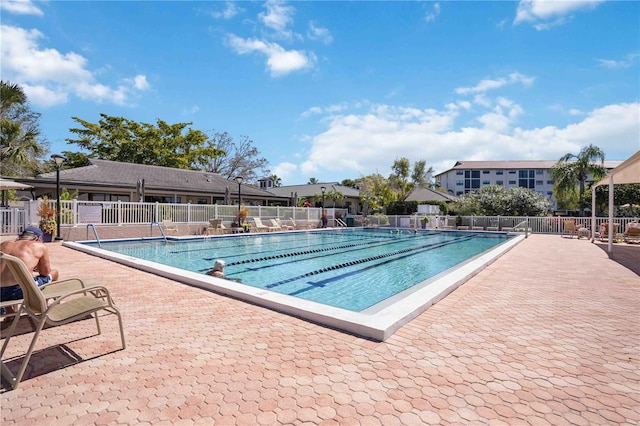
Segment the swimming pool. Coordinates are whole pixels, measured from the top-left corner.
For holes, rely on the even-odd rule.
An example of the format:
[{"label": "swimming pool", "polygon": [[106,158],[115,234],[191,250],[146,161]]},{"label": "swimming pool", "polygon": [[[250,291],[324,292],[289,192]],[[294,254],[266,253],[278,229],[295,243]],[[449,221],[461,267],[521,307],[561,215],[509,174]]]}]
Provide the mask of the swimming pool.
[{"label": "swimming pool", "polygon": [[[97,248],[94,242],[64,243],[72,247],[190,284],[227,294],[307,319],[378,340],[384,340],[403,324],[443,297],[518,241],[519,237],[502,233],[488,233],[377,228],[350,228],[345,229],[271,233],[203,238],[152,239],[104,242]],[[240,279],[242,284],[203,275],[218,258],[226,261],[225,275]]]}]

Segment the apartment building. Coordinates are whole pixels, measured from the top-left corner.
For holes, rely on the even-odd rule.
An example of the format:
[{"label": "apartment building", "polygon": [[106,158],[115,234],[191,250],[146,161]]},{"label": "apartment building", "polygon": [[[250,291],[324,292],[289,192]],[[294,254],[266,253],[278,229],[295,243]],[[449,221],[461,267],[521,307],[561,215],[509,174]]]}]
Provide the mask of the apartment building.
[{"label": "apartment building", "polygon": [[[552,202],[555,210],[557,202],[553,196],[554,181],[551,175],[551,168],[558,162],[555,160],[524,160],[520,161],[458,161],[452,168],[434,176],[437,184],[446,189],[449,194],[459,196],[487,185],[500,185],[506,188],[515,187],[522,187],[530,189],[549,198]],[[605,161],[604,166],[610,171],[623,161]]]}]

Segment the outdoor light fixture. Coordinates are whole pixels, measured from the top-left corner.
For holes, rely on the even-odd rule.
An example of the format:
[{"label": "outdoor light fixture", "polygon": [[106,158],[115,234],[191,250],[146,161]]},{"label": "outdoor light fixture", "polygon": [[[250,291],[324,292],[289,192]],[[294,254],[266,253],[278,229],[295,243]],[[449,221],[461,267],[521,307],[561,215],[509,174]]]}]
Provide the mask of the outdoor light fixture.
[{"label": "outdoor light fixture", "polygon": [[60,154],[55,154],[50,157],[55,162],[56,172],[56,180],[57,202],[57,234],[54,240],[62,240],[60,224],[61,220],[60,188],[60,167],[62,163],[67,159]]},{"label": "outdoor light fixture", "polygon": [[243,179],[243,177],[242,176],[238,176],[234,179],[238,184],[238,195],[239,199],[238,204],[238,213],[240,213],[241,205],[241,186]]}]

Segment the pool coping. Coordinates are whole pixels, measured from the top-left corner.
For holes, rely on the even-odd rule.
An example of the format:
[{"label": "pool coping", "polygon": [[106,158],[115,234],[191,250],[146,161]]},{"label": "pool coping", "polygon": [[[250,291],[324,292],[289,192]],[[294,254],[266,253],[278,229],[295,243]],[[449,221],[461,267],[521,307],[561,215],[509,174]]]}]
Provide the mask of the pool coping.
[{"label": "pool coping", "polygon": [[[408,295],[374,312],[355,312],[314,302],[275,292],[246,285],[232,281],[218,278],[112,252],[77,242],[63,242],[64,246],[86,253],[209,291],[243,300],[260,306],[363,337],[378,341],[384,341],[399,329],[446,296],[489,265],[524,239],[525,235],[517,235],[492,249],[451,268],[436,276],[414,286]],[[158,238],[145,238],[144,240],[157,240]]]}]

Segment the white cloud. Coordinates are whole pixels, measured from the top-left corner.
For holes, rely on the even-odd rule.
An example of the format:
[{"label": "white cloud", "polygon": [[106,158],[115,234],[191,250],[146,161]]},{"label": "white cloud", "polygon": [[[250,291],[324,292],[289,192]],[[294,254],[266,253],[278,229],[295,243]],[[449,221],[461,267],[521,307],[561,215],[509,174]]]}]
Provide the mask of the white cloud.
[{"label": "white cloud", "polygon": [[271,169],[272,174],[274,174],[280,178],[284,181],[288,179],[298,170],[298,166],[292,163],[288,162],[281,162]]},{"label": "white cloud", "polygon": [[640,53],[633,53],[626,55],[623,59],[619,60],[603,59],[597,59],[600,65],[605,67],[614,69],[617,68],[625,68],[629,67],[634,63],[635,63],[640,56]]},{"label": "white cloud", "polygon": [[296,10],[292,7],[287,5],[286,2],[278,0],[268,0],[264,5],[268,12],[259,14],[259,18],[263,23],[267,27],[274,31],[277,36],[288,39],[291,38],[292,34],[290,30],[286,30],[288,26],[293,23],[293,15]]},{"label": "white cloud", "polygon": [[328,29],[320,27],[315,26],[314,21],[310,21],[307,33],[307,37],[312,40],[319,40],[326,44],[329,44],[334,40]]},{"label": "white cloud", "polygon": [[147,90],[149,86],[144,75],[137,75],[132,79],[125,79],[122,85],[113,88],[101,83],[97,82],[93,73],[87,69],[88,64],[86,59],[82,56],[73,52],[64,54],[54,49],[40,47],[38,43],[45,36],[36,29],[28,30],[3,24],[0,28],[0,59],[3,69],[3,78],[13,81],[23,86],[31,102],[40,106],[50,106],[66,102],[71,95],[98,102],[110,102],[120,105],[126,104],[131,94],[138,90]]},{"label": "white cloud", "polygon": [[532,23],[537,30],[544,30],[555,26],[564,24],[568,19],[571,19],[571,14],[576,11],[593,9],[604,0],[582,0],[560,1],[538,0],[521,0],[518,6],[514,23],[515,25],[524,22]]},{"label": "white cloud", "polygon": [[435,21],[435,20],[440,14],[440,5],[437,1],[435,4],[434,2],[432,9],[425,14],[425,20],[426,22],[430,22]]},{"label": "white cloud", "polygon": [[44,14],[41,9],[37,6],[30,0],[2,0],[0,3],[0,9],[10,13],[25,15],[32,15],[43,16]]},{"label": "white cloud", "polygon": [[229,33],[227,38],[230,46],[239,54],[248,54],[256,52],[263,54],[267,59],[266,65],[273,77],[283,76],[296,71],[312,68],[316,62],[316,58],[313,53],[294,50],[286,50],[278,44],[256,39],[244,39]]},{"label": "white cloud", "polygon": [[238,7],[236,3],[232,1],[227,1],[223,4],[225,4],[225,8],[221,11],[212,12],[211,14],[214,18],[219,19],[223,19],[227,20],[232,18],[245,10],[239,7]]},{"label": "white cloud", "polygon": [[500,88],[504,86],[519,83],[529,87],[534,82],[534,78],[526,76],[517,72],[514,72],[505,77],[492,80],[488,79],[482,80],[479,84],[474,87],[463,87],[455,89],[455,93],[459,94],[484,93],[488,91]]},{"label": "white cloud", "polygon": [[523,160],[556,159],[568,152],[578,152],[584,145],[593,144],[608,152],[623,153],[637,150],[640,131],[640,102],[604,106],[593,110],[582,119],[565,127],[550,126],[528,129],[514,126],[514,122],[524,113],[524,108],[507,98],[496,98],[490,110],[479,112],[475,119],[479,126],[457,127],[456,123],[458,108],[452,108],[452,104],[445,105],[442,110],[409,108],[389,105],[372,105],[366,112],[335,114],[320,121],[327,123],[324,131],[311,137],[308,156],[301,161],[297,169],[290,169],[302,172],[300,176],[327,175],[336,176],[340,179],[353,178],[378,172],[385,176],[389,175],[392,160],[401,156],[409,158],[412,162],[423,159],[438,172],[451,168],[456,160]]}]

